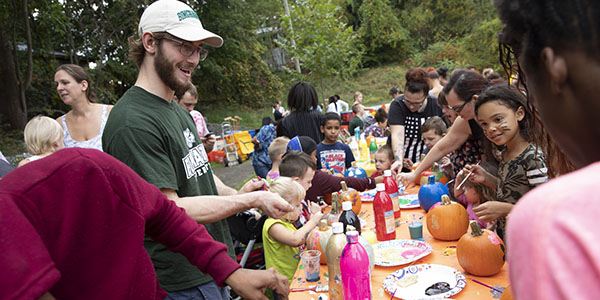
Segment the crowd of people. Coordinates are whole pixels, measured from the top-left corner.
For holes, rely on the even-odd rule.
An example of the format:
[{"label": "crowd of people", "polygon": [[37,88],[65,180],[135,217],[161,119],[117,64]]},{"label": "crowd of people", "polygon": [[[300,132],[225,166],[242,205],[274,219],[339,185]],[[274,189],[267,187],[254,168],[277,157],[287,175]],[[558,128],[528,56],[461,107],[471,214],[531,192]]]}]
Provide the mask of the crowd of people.
[{"label": "crowd of people", "polygon": [[[594,187],[600,167],[600,127],[594,122],[600,106],[595,100],[600,23],[589,15],[600,14],[600,5],[593,1],[496,0],[496,5],[505,29],[500,35],[502,62],[507,71],[518,70],[518,75],[505,80],[490,67],[479,72],[473,68],[411,68],[405,75],[403,90],[393,86],[388,93],[393,100],[372,113],[363,106],[364,95],[356,90],[352,106],[334,94],[323,107],[312,84],[300,80],[289,89],[286,110],[280,101],[273,105],[273,118],[265,117],[253,140],[256,150],[251,160],[257,177],[238,190],[228,187],[212,172],[207,155],[215,146],[215,139],[197,108],[198,94],[190,77],[207,53],[205,46],[222,47],[223,38],[205,29],[193,9],[178,0],[159,0],[148,6],[140,18],[137,36],[130,38],[130,56],[140,70],[135,83],[114,106],[96,103],[92,80],[82,67],[70,64],[58,66],[53,77],[59,97],[72,109],[56,119],[37,115],[26,124],[24,138],[30,156],[13,169],[0,153],[0,241],[1,256],[0,299],[230,299],[228,286],[245,299],[272,299],[285,299],[306,237],[322,217],[322,206],[332,203],[325,196],[342,188],[342,181],[360,191],[376,188],[385,170],[392,170],[399,185],[413,183],[421,173],[436,164],[454,182],[450,196],[465,206],[470,219],[497,233],[507,244],[511,288],[516,299],[597,299],[600,295],[600,256],[595,246],[600,237],[595,218],[600,212]],[[262,230],[267,270],[244,269],[236,262],[226,217],[251,208],[268,215]],[[357,158],[341,136],[344,128],[388,140],[374,155],[376,170],[368,179],[342,176]],[[353,117],[344,122],[341,113],[351,110]]]}]

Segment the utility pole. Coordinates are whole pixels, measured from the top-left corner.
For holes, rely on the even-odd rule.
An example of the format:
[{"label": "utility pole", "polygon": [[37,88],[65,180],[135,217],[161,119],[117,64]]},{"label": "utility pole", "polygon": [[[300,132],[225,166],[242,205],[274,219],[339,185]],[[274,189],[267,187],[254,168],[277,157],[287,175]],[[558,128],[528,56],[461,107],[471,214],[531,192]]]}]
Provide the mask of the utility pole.
[{"label": "utility pole", "polygon": [[[289,20],[290,26],[290,30],[292,35],[291,39],[292,45],[295,49],[296,47],[296,45],[295,40],[293,36],[293,27],[291,19],[290,14],[289,8],[287,0],[283,0],[284,3],[285,13]],[[295,67],[296,65],[296,71],[301,74],[301,70],[299,61],[297,57],[294,57]]]}]

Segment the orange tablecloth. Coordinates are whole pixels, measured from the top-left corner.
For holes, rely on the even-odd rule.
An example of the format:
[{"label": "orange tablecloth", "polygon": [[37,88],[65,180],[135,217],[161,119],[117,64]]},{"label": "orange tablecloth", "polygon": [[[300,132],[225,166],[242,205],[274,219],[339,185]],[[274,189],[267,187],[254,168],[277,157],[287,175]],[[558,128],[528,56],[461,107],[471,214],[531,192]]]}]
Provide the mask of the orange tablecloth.
[{"label": "orange tablecloth", "polygon": [[[500,273],[490,277],[481,277],[475,276],[465,273],[467,280],[466,286],[460,293],[450,298],[455,299],[494,299],[491,289],[475,282],[469,279],[474,279],[493,287],[506,287],[508,284],[508,271],[506,263]],[[455,248],[447,248],[456,246],[457,241],[445,242],[434,239],[429,233],[426,227],[426,221],[423,217],[423,236],[426,242],[432,246],[433,252],[427,256],[413,263],[413,265],[425,263],[446,265],[454,268],[460,271],[465,271],[460,266],[456,257]],[[386,293],[383,289],[382,284],[385,278],[392,273],[408,265],[393,267],[387,267],[375,266],[371,279],[371,285],[372,299],[384,299],[389,300],[391,295]],[[368,223],[367,230],[374,230],[374,215],[371,203],[363,203],[361,213],[367,211],[360,219],[366,219]],[[313,282],[300,282],[298,278],[304,279],[304,270],[298,268],[292,281],[290,288],[295,288],[308,287],[316,284]],[[290,292],[289,299],[317,299],[320,294],[310,291],[305,292]],[[396,230],[396,239],[410,239],[408,228],[408,224],[401,224]],[[410,209],[402,210],[402,221],[407,220],[411,214],[417,214],[425,216],[425,211],[420,208]],[[327,285],[327,265],[321,265],[321,278],[317,285]],[[419,188],[414,188],[407,190],[412,193]]]}]

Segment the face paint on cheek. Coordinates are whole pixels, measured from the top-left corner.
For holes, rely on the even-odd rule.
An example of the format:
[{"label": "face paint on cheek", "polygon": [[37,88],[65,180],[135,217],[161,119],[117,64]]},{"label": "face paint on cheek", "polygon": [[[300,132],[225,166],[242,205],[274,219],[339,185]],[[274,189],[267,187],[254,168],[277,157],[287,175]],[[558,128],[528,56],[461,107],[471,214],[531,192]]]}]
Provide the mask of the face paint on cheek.
[{"label": "face paint on cheek", "polygon": [[499,125],[500,129],[504,131],[509,131],[510,129],[510,128],[506,122],[507,121],[502,121]]}]

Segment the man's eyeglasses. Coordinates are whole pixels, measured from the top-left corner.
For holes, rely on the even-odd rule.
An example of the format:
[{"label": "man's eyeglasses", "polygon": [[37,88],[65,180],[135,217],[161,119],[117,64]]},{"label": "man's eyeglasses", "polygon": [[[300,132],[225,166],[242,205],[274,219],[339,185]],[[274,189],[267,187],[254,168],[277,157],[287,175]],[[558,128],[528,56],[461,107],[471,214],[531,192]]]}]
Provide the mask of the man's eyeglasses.
[{"label": "man's eyeglasses", "polygon": [[422,107],[425,101],[426,97],[425,97],[419,102],[415,102],[409,101],[405,98],[404,97],[403,101],[407,106],[410,106],[418,108]]},{"label": "man's eyeglasses", "polygon": [[197,52],[199,56],[199,60],[201,61],[205,60],[208,54],[208,50],[204,49],[201,45],[200,47],[195,47],[191,44],[186,42],[173,39],[163,35],[162,39],[165,39],[175,43],[179,45],[180,46],[179,50],[182,55],[186,57],[190,57],[195,53]]}]

